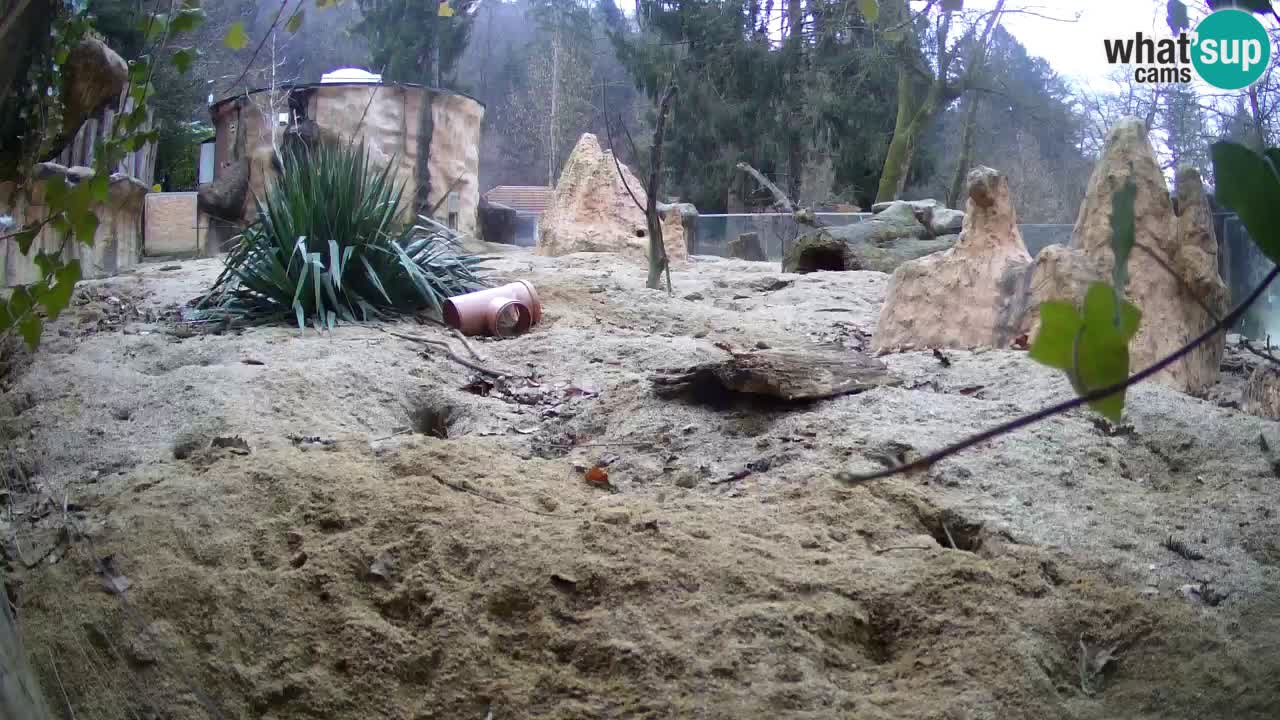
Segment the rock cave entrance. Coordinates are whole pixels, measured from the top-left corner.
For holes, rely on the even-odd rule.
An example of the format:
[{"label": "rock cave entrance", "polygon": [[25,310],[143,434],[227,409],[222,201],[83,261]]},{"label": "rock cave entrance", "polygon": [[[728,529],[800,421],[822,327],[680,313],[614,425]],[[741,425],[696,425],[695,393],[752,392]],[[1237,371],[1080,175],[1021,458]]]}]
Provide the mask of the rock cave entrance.
[{"label": "rock cave entrance", "polygon": [[795,271],[799,273],[806,273],[818,271],[844,271],[854,269],[847,266],[844,253],[833,247],[811,247],[803,251],[799,257]]}]

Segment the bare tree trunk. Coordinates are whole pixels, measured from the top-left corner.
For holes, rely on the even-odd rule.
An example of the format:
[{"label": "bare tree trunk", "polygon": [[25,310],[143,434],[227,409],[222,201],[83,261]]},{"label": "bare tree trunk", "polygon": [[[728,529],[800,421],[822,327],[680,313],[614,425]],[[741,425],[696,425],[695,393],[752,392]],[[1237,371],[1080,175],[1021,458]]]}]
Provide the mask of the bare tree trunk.
[{"label": "bare tree trunk", "polygon": [[18,631],[16,620],[12,614],[8,598],[0,590],[0,718],[7,720],[53,720],[53,716],[40,689],[34,673],[28,663]]},{"label": "bare tree trunk", "polygon": [[972,156],[977,112],[979,108],[981,98],[978,93],[970,92],[970,99],[965,115],[962,136],[961,149],[955,173],[947,193],[945,201],[946,206],[950,208],[960,207],[959,203],[965,186],[965,181]]},{"label": "bare tree trunk", "polygon": [[650,155],[647,195],[646,217],[649,240],[647,288],[660,289],[662,274],[666,271],[668,291],[671,292],[671,285],[669,267],[658,210],[662,157],[662,151],[666,121],[672,100],[678,89],[672,81],[663,93],[659,106]]}]

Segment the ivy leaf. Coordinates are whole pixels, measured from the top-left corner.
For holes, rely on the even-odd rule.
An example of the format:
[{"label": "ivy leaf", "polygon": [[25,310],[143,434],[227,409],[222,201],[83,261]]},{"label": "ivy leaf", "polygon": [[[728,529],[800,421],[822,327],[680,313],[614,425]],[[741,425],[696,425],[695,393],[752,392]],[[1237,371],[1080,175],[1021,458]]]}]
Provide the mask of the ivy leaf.
[{"label": "ivy leaf", "polygon": [[146,40],[150,42],[158,39],[165,35],[169,27],[169,16],[165,13],[153,13],[141,21],[141,29],[144,34]]},{"label": "ivy leaf", "polygon": [[171,57],[171,62],[179,72],[181,74],[187,74],[190,70],[194,62],[200,55],[199,50],[192,48],[181,48],[173,53]]},{"label": "ivy leaf", "polygon": [[1187,7],[1182,0],[1168,0],[1167,7],[1167,22],[1171,32],[1176,34],[1186,30],[1190,27],[1190,21]]},{"label": "ivy leaf", "polygon": [[68,200],[69,190],[64,177],[60,175],[56,175],[47,179],[45,183],[45,203],[53,212],[59,212],[65,209],[68,205]]},{"label": "ivy leaf", "polygon": [[176,33],[188,33],[193,31],[205,20],[206,16],[205,11],[197,7],[183,9],[175,17],[170,25],[171,30]]},{"label": "ivy leaf", "polygon": [[1031,346],[1028,354],[1034,360],[1050,367],[1070,372],[1074,365],[1074,341],[1084,321],[1079,312],[1072,303],[1065,301],[1046,301],[1039,306],[1040,326],[1036,337]]},{"label": "ivy leaf", "polygon": [[877,22],[879,15],[879,5],[878,0],[859,0],[858,7],[860,12],[869,24],[874,24]]},{"label": "ivy leaf", "polygon": [[19,325],[19,331],[30,350],[34,351],[38,348],[43,329],[43,325],[41,320],[36,314],[30,314]]},{"label": "ivy leaf", "polygon": [[14,238],[22,255],[28,255],[39,232],[38,228],[28,226],[27,228],[15,234]]},{"label": "ivy leaf", "polygon": [[148,56],[143,56],[137,59],[129,61],[129,73],[128,77],[131,85],[144,84],[147,80],[149,74],[150,62]]},{"label": "ivy leaf", "polygon": [[[1088,288],[1084,306],[1084,326],[1075,351],[1078,362],[1073,380],[1076,391],[1082,394],[1123,382],[1129,374],[1129,343],[1140,322],[1140,313],[1136,307],[1122,300],[1117,303],[1117,293],[1104,283],[1094,283]],[[1125,391],[1121,390],[1090,403],[1091,408],[1113,422],[1120,422],[1124,405]]]},{"label": "ivy leaf", "polygon": [[46,253],[42,251],[37,253],[33,260],[34,264],[38,267],[41,272],[42,278],[47,278],[53,274],[59,266],[60,258],[60,253]]},{"label": "ivy leaf", "polygon": [[235,50],[243,49],[248,43],[249,39],[245,31],[243,21],[236,21],[230,28],[224,38],[224,45],[230,49]]},{"label": "ivy leaf", "polygon": [[1111,223],[1112,234],[1111,247],[1114,257],[1112,285],[1118,292],[1123,292],[1128,280],[1127,266],[1135,241],[1135,223],[1134,210],[1137,188],[1132,176],[1129,176],[1123,186],[1113,193]]},{"label": "ivy leaf", "polygon": [[70,303],[76,283],[81,279],[81,268],[78,260],[72,260],[57,269],[55,273],[56,283],[41,294],[39,300],[46,310],[51,319],[56,319],[60,314]]},{"label": "ivy leaf", "polygon": [[69,218],[77,240],[87,246],[93,246],[96,232],[99,225],[99,218],[89,208],[72,213]]},{"label": "ivy leaf", "polygon": [[[1080,395],[1123,382],[1129,376],[1129,343],[1140,325],[1140,312],[1135,306],[1117,297],[1117,292],[1106,283],[1091,284],[1087,291],[1082,312],[1066,301],[1048,301],[1040,305],[1040,329],[1029,353],[1031,358],[1047,366],[1066,371],[1073,388]],[[1120,391],[1090,403],[1091,408],[1113,421],[1118,422],[1122,413],[1125,393]]]},{"label": "ivy leaf", "polygon": [[304,18],[305,11],[300,7],[288,20],[285,27],[286,31],[290,33],[295,33],[301,28]]},{"label": "ivy leaf", "polygon": [[1274,262],[1280,263],[1280,201],[1280,178],[1269,161],[1244,145],[1225,141],[1213,144],[1211,150],[1216,186],[1216,199],[1223,205],[1238,214],[1252,240],[1266,256]]},{"label": "ivy leaf", "polygon": [[109,200],[110,184],[110,178],[108,174],[101,170],[97,170],[92,178],[87,182],[89,195],[92,201],[98,203],[105,203]]}]

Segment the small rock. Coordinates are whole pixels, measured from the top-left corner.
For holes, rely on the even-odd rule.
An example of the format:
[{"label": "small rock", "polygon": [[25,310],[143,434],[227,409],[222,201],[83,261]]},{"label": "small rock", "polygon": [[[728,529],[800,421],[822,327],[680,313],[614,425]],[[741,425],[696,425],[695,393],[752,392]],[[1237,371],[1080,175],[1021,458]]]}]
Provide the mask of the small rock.
[{"label": "small rock", "polygon": [[631,514],[626,508],[612,507],[601,510],[598,516],[601,522],[612,525],[620,525],[627,524],[630,520]]},{"label": "small rock", "polygon": [[371,578],[383,581],[389,580],[395,569],[395,560],[388,552],[384,551],[377,556],[370,566],[368,571]]},{"label": "small rock", "polygon": [[298,569],[304,566],[308,559],[307,553],[303,552],[298,552],[290,561],[291,567]]},{"label": "small rock", "polygon": [[761,350],[768,349],[771,347],[767,342],[763,341],[758,341],[755,345],[756,348]]},{"label": "small rock", "polygon": [[694,424],[690,424],[685,426],[681,429],[682,434],[688,435],[694,433],[698,429],[698,425]]},{"label": "small rock", "polygon": [[302,533],[296,530],[291,530],[286,535],[286,542],[290,548],[296,548],[301,547],[304,537]]},{"label": "small rock", "polygon": [[698,301],[704,299],[704,295],[699,292],[693,292],[683,296],[683,299],[690,301]]},{"label": "small rock", "polygon": [[700,528],[696,528],[689,531],[690,536],[700,539],[710,539],[711,535],[706,529]]},{"label": "small rock", "polygon": [[676,479],[675,483],[677,487],[688,489],[696,487],[698,481],[697,477],[691,474],[683,474]]}]

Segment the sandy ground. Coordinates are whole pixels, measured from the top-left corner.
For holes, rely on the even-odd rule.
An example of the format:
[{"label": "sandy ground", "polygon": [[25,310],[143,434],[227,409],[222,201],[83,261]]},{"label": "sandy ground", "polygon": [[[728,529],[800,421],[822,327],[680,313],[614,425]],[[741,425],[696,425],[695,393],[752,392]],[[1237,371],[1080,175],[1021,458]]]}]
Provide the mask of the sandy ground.
[{"label": "sandy ground", "polygon": [[[593,253],[552,260],[513,250],[485,263],[495,276],[530,279],[540,291],[546,317],[529,335],[501,342],[472,340],[487,366],[536,378],[493,386],[441,354],[371,327],[343,327],[329,334],[278,327],[221,330],[173,323],[173,312],[212,281],[217,260],[158,265],[79,289],[75,309],[48,330],[40,355],[3,394],[3,428],[18,444],[8,475],[16,487],[25,476],[45,501],[16,490],[4,521],[14,583],[33,656],[50,695],[80,718],[837,718],[1274,718],[1280,715],[1280,456],[1280,427],[1229,408],[1238,375],[1201,401],[1152,385],[1131,391],[1125,427],[1110,428],[1077,411],[1002,438],[913,476],[847,489],[832,475],[934,447],[1070,395],[1066,381],[1015,352],[948,353],[949,367],[925,352],[884,358],[904,384],[794,407],[743,401],[711,406],[653,396],[652,372],[725,356],[715,343],[744,347],[866,346],[888,279],[880,273],[779,274],[775,264],[700,258],[673,275],[675,294],[643,289],[643,268]],[[388,328],[452,342],[441,330],[405,322]],[[586,482],[583,468],[606,465],[608,486]]]}]

